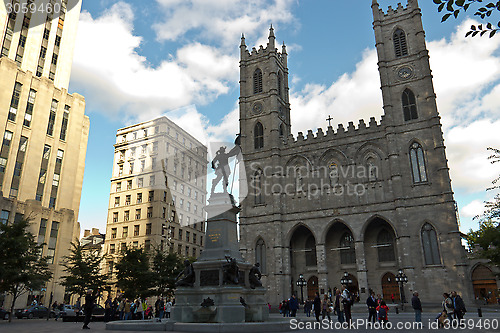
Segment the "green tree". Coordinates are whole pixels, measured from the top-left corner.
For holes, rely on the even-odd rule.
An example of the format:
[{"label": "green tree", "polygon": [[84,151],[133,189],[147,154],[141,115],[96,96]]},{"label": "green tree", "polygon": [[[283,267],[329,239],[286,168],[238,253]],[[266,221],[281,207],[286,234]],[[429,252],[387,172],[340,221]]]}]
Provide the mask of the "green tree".
[{"label": "green tree", "polygon": [[[476,232],[471,229],[467,235],[467,241],[470,248],[475,250],[476,257],[488,259],[496,266],[500,268],[500,194],[497,194],[492,201],[485,202],[485,210],[482,215],[477,216],[473,219],[479,219],[479,228]],[[492,164],[500,162],[500,150],[490,147],[487,149],[493,153],[488,158]],[[491,190],[500,188],[500,176],[491,182],[494,185],[486,190]]]},{"label": "green tree", "polygon": [[67,275],[63,276],[60,284],[66,287],[66,291],[83,297],[88,289],[92,289],[94,294],[98,294],[105,290],[107,286],[108,274],[101,273],[101,265],[104,259],[104,256],[100,254],[100,250],[96,249],[84,250],[84,247],[78,242],[71,242],[71,255],[66,256],[63,263],[64,269]]},{"label": "green tree", "polygon": [[[500,1],[485,2],[482,0],[433,0],[438,7],[439,13],[446,9],[447,13],[442,16],[442,23],[453,15],[456,19],[462,11],[466,12],[471,5],[478,7],[474,15],[479,17],[483,20],[490,18],[493,13],[498,14],[500,13]],[[474,36],[478,35],[482,36],[488,33],[490,38],[494,36],[500,29],[500,20],[495,24],[488,21],[483,24],[476,25],[472,25],[470,29],[465,36]]]},{"label": "green tree", "polygon": [[18,297],[32,290],[38,290],[53,276],[49,270],[47,261],[48,257],[42,257],[41,255],[43,244],[37,244],[34,237],[28,230],[30,222],[24,218],[11,224],[0,224],[0,292],[4,292],[12,295],[12,302],[10,306],[10,314],[9,322],[11,321],[15,303]]},{"label": "green tree", "polygon": [[150,269],[150,262],[148,254],[143,248],[126,248],[122,253],[122,257],[115,266],[117,279],[116,286],[124,292],[125,297],[133,299],[137,297],[145,298],[153,294],[153,287],[155,283],[155,277],[153,273]]},{"label": "green tree", "polygon": [[175,253],[166,253],[159,248],[155,248],[153,254],[152,263],[152,267],[154,274],[155,272],[156,295],[167,296],[171,296],[175,287],[176,278],[183,269],[184,267],[182,259]]}]

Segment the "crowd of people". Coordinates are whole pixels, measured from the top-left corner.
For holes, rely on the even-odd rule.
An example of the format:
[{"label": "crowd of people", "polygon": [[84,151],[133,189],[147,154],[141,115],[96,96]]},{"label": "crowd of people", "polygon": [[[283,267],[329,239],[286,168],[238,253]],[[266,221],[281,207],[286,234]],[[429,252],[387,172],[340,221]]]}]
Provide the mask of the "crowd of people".
[{"label": "crowd of people", "polygon": [[[310,317],[313,313],[317,322],[326,318],[331,321],[331,315],[337,316],[337,321],[341,323],[352,321],[351,309],[355,302],[359,300],[359,296],[350,292],[344,285],[341,290],[335,288],[331,294],[324,294],[322,298],[317,291],[314,300],[307,299],[302,306],[306,317]],[[467,311],[464,302],[457,292],[443,293],[442,311],[438,313],[436,319],[439,323],[440,328],[444,326],[446,320],[462,320]],[[380,324],[389,322],[389,308],[386,302],[379,293],[376,295],[374,291],[370,290],[366,303],[368,310],[368,321],[372,323],[379,322]],[[299,302],[294,294],[290,299],[282,301],[279,305],[279,310],[283,317],[295,317],[299,307]],[[417,291],[414,291],[411,301],[411,306],[415,313],[415,322],[421,322],[422,308],[422,304]],[[395,303],[395,295],[391,294],[391,302]]]}]

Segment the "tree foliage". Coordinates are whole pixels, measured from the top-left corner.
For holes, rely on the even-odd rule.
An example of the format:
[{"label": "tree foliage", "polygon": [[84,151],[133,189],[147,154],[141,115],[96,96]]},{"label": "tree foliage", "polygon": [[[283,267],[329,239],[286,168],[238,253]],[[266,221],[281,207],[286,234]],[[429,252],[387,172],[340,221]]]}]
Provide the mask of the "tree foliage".
[{"label": "tree foliage", "polygon": [[[438,7],[439,13],[446,9],[447,13],[442,16],[442,23],[452,16],[457,18],[462,11],[466,12],[472,4],[473,6],[479,6],[474,14],[474,15],[479,17],[483,20],[490,18],[493,13],[497,14],[500,13],[500,1],[485,2],[482,0],[433,0]],[[500,29],[500,20],[495,24],[488,21],[483,24],[475,25],[471,25],[470,31],[466,33],[465,37],[478,35],[482,36],[488,33],[490,38],[494,36]]]},{"label": "tree foliage", "polygon": [[0,224],[0,293],[9,293],[13,298],[10,310],[11,315],[8,321],[11,321],[15,303],[18,297],[32,290],[40,290],[52,276],[47,261],[48,257],[41,257],[43,244],[37,244],[33,235],[28,230],[30,221],[24,218],[11,224]]},{"label": "tree foliage", "polygon": [[63,263],[64,269],[67,275],[63,276],[60,284],[66,287],[66,291],[83,297],[88,289],[92,289],[94,294],[98,294],[105,290],[107,285],[108,275],[101,273],[101,265],[104,259],[103,255],[101,255],[99,249],[95,249],[85,250],[83,246],[78,242],[71,242],[71,255],[66,256]]},{"label": "tree foliage", "polygon": [[156,295],[161,296],[171,296],[175,288],[175,284],[176,278],[183,269],[184,268],[182,259],[175,253],[166,253],[158,248],[153,251],[152,266],[153,272],[155,273],[155,277]]},{"label": "tree foliage", "polygon": [[153,294],[153,287],[155,283],[155,275],[151,270],[149,257],[146,251],[142,248],[125,248],[122,253],[122,257],[116,265],[115,264],[117,281],[116,284],[117,288],[123,291],[125,297],[132,299],[139,297],[144,298]]}]

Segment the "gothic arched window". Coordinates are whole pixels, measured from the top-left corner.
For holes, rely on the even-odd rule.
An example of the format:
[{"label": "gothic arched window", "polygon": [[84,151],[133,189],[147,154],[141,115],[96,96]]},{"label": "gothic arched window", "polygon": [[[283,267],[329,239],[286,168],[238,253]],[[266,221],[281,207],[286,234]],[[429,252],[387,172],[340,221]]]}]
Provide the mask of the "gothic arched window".
[{"label": "gothic arched window", "polygon": [[394,240],[390,232],[386,229],[382,229],[378,234],[377,238],[378,260],[380,262],[388,262],[395,261],[394,244]]},{"label": "gothic arched window", "polygon": [[422,228],[421,233],[425,262],[426,265],[440,265],[440,257],[437,238],[436,230],[427,222]]},{"label": "gothic arched window", "polygon": [[253,78],[254,88],[254,94],[259,93],[260,93],[263,91],[262,80],[262,72],[259,68],[255,70]]},{"label": "gothic arched window", "polygon": [[257,122],[254,128],[254,145],[255,149],[259,149],[264,147],[264,132],[263,125],[259,122]]},{"label": "gothic arched window", "polygon": [[329,165],[329,171],[328,169],[329,175],[328,173],[330,185],[332,187],[339,185],[340,179],[340,172],[338,164],[335,162],[331,162]]},{"label": "gothic arched window", "polygon": [[264,240],[261,238],[259,238],[256,243],[255,250],[255,263],[259,263],[260,267],[261,273],[265,274],[266,272],[266,248]]},{"label": "gothic arched window", "polygon": [[406,38],[405,32],[401,29],[397,29],[394,33],[393,35],[393,39],[395,52],[395,56],[398,57],[404,56],[408,55],[408,52]]},{"label": "gothic arched window", "polygon": [[316,266],[317,264],[316,251],[315,240],[313,235],[311,234],[307,239],[305,243],[305,256],[306,266]]},{"label": "gothic arched window", "polygon": [[280,72],[278,75],[278,83],[277,81],[278,85],[277,87],[278,89],[278,96],[282,97],[282,76]]},{"label": "gothic arched window", "polygon": [[341,237],[339,246],[340,248],[341,264],[352,264],[356,263],[355,249],[354,244],[354,240],[352,234],[349,232],[345,232]]},{"label": "gothic arched window", "polygon": [[413,178],[413,183],[418,183],[427,182],[426,169],[423,151],[422,147],[419,143],[415,142],[411,146],[409,151],[411,168]]},{"label": "gothic arched window", "polygon": [[374,181],[378,180],[379,176],[379,172],[378,167],[376,161],[373,157],[369,157],[367,160],[366,165],[367,163],[367,170],[368,180],[370,181]]},{"label": "gothic arched window", "polygon": [[264,203],[262,191],[262,172],[261,170],[257,170],[254,175],[254,183],[253,181],[254,193],[255,205],[259,205]]},{"label": "gothic arched window", "polygon": [[402,94],[402,103],[404,119],[406,121],[417,119],[418,119],[418,116],[416,104],[416,99],[414,94],[411,90],[407,89],[405,89]]}]

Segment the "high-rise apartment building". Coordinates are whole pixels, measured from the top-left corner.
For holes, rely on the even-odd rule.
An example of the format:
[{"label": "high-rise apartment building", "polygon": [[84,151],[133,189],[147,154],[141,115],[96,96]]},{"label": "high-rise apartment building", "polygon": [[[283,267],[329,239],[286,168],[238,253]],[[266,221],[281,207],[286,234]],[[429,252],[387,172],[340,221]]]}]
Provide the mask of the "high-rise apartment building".
[{"label": "high-rise apartment building", "polygon": [[156,248],[176,253],[184,257],[197,257],[203,248],[205,232],[204,217],[204,209],[206,197],[207,148],[188,133],[166,117],[161,117],[154,120],[122,128],[117,131],[112,176],[105,245],[106,253],[110,256],[106,266],[107,272],[112,272],[114,264],[118,258],[121,250],[126,247],[144,247],[147,251]]},{"label": "high-rise apartment building", "polygon": [[41,289],[18,299],[16,307],[26,306],[35,297],[47,303],[51,294],[53,299],[62,302],[65,296],[64,287],[58,284],[63,273],[62,258],[69,254],[70,242],[79,240],[79,229],[78,216],[84,171],[90,119],[84,114],[85,100],[80,94],[68,94],[68,89],[74,44],[81,5],[81,0],[63,0],[58,13],[49,13],[39,10],[41,4],[48,4],[51,0],[37,0],[37,11],[11,11],[11,7],[18,10],[22,4],[30,5],[32,1],[18,1],[0,2],[0,123],[2,139],[0,151],[0,223],[10,223],[25,216],[31,218],[31,231],[37,238],[38,243],[44,244],[43,255],[49,256],[53,278]]}]

